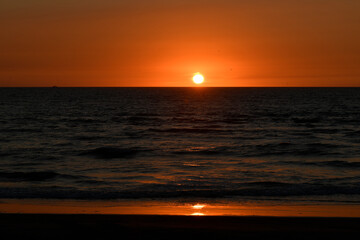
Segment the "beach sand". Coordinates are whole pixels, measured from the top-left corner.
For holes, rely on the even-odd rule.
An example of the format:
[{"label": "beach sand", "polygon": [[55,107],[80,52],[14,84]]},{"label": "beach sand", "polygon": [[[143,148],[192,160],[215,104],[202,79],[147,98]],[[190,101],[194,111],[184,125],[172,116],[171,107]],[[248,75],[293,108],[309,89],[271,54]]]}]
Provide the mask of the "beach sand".
[{"label": "beach sand", "polygon": [[200,216],[172,216],[150,215],[78,215],[70,214],[66,215],[62,214],[0,214],[0,227],[2,239],[27,239],[31,238],[44,239],[61,239],[78,237],[82,239],[176,239],[294,239],[337,239],[344,238],[346,239],[355,234],[360,234],[360,218],[318,218],[296,217],[244,217]]}]

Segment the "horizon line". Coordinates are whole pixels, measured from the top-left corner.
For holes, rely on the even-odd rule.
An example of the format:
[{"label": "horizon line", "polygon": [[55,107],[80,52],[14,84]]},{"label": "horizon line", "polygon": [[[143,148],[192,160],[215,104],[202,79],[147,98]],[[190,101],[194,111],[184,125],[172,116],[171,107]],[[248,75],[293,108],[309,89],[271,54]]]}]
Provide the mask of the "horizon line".
[{"label": "horizon line", "polygon": [[0,88],[360,88],[360,86],[0,86]]}]

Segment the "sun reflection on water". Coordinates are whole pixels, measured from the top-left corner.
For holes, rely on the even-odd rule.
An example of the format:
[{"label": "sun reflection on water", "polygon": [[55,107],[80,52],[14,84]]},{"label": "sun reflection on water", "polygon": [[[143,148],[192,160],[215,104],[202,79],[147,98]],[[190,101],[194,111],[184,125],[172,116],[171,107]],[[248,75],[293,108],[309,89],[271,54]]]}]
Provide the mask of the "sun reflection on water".
[{"label": "sun reflection on water", "polygon": [[202,216],[275,216],[328,217],[360,217],[360,205],[331,205],[327,204],[321,205],[303,205],[305,204],[294,205],[264,204],[250,204],[226,202],[222,203],[199,203],[194,202],[190,203],[175,203],[159,201],[107,201],[97,202],[89,201],[39,200],[25,200],[3,199],[0,203],[0,208],[3,213],[29,213],[38,214],[42,213],[53,214],[108,214],[131,215],[147,215]]},{"label": "sun reflection on water", "polygon": [[205,214],[204,213],[196,212],[197,213],[192,213],[191,216],[205,216]]},{"label": "sun reflection on water", "polygon": [[191,207],[194,209],[202,209],[207,206],[203,204],[197,204]]},{"label": "sun reflection on water", "polygon": [[[191,207],[192,209],[197,210],[203,210],[203,208],[204,208],[208,205],[203,204],[199,204],[199,203],[195,205],[192,205]],[[206,214],[202,212],[195,212],[190,215],[192,216],[205,216]]]}]

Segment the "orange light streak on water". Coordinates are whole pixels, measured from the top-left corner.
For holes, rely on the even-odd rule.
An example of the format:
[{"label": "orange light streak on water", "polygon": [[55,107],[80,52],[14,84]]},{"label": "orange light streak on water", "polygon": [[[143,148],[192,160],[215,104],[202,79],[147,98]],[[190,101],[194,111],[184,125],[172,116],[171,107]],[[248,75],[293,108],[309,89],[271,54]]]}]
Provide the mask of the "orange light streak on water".
[{"label": "orange light streak on water", "polygon": [[312,205],[300,204],[296,205],[256,204],[243,204],[239,203],[219,204],[193,204],[175,203],[156,201],[86,201],[74,200],[70,201],[58,200],[25,200],[3,199],[0,203],[0,213],[29,213],[52,214],[109,214],[132,215],[160,215],[205,216],[285,216],[308,217],[360,217],[360,205]]}]

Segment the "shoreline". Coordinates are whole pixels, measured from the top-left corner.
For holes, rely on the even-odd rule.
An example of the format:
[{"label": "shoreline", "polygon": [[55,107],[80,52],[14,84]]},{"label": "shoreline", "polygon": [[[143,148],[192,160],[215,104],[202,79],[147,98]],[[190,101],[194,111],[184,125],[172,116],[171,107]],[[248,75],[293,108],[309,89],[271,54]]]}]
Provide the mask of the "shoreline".
[{"label": "shoreline", "polygon": [[56,200],[34,199],[0,199],[0,214],[57,214],[118,215],[147,215],[154,216],[158,215],[169,216],[220,216],[249,217],[253,216],[264,217],[340,217],[360,218],[360,204],[331,204],[327,203],[321,204],[306,204],[302,203],[292,204],[284,204],[265,202],[261,203],[231,202],[220,202],[216,203],[204,201],[185,202],[150,200],[135,200],[101,201],[75,200]]}]

